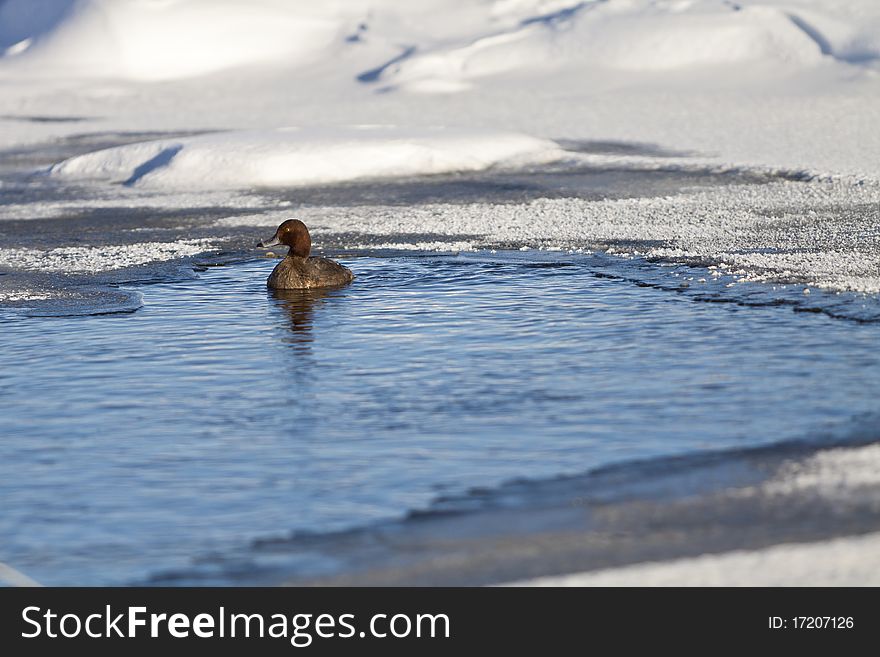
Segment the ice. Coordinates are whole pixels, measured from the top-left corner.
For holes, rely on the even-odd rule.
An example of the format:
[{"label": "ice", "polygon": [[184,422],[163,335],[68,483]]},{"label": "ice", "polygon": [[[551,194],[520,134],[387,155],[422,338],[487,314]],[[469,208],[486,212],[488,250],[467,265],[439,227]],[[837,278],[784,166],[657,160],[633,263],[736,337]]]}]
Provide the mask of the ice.
[{"label": "ice", "polygon": [[[63,218],[84,210],[113,209],[123,212],[127,209],[183,210],[210,207],[222,207],[226,209],[256,209],[265,208],[269,202],[266,198],[253,194],[245,194],[230,190],[219,191],[211,190],[184,191],[178,190],[151,190],[127,186],[113,188],[95,196],[70,198],[50,201],[42,200],[20,203],[11,203],[1,206],[0,215],[1,219],[24,220]],[[273,207],[277,207],[277,203],[273,203]]]}]

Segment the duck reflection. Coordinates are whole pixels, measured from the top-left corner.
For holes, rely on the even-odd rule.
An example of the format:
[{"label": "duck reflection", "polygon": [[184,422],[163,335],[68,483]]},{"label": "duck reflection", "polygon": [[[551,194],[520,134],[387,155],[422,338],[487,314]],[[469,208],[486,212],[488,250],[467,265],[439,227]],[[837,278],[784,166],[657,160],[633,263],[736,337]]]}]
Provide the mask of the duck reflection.
[{"label": "duck reflection", "polygon": [[295,345],[306,346],[314,340],[313,329],[315,310],[330,296],[332,296],[339,288],[318,288],[314,289],[269,289],[269,296],[278,301],[278,306],[286,313],[292,335],[287,341]]}]

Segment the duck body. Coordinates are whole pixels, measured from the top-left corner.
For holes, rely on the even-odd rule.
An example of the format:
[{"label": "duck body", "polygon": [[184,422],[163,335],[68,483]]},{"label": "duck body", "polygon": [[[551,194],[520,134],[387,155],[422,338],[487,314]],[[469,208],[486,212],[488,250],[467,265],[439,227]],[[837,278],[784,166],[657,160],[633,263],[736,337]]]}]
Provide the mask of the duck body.
[{"label": "duck body", "polygon": [[309,289],[341,286],[350,283],[354,278],[352,271],[346,267],[327,258],[319,257],[303,257],[288,255],[274,268],[267,281],[267,287],[275,289]]},{"label": "duck body", "polygon": [[310,257],[311,241],[308,230],[303,221],[292,219],[283,222],[278,228],[272,238],[259,243],[257,247],[269,247],[282,244],[290,247],[287,256],[274,269],[267,281],[267,286],[274,289],[287,290],[324,288],[341,286],[349,283],[355,278],[351,270],[329,259],[321,257]]}]

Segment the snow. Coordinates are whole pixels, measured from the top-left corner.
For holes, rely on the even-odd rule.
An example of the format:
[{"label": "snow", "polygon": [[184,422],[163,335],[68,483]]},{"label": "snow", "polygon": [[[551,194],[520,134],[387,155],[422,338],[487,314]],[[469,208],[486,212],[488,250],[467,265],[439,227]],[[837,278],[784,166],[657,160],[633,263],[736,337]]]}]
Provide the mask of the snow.
[{"label": "snow", "polygon": [[23,248],[0,248],[0,267],[8,267],[24,270],[37,270],[47,272],[62,272],[66,273],[106,271],[148,263],[171,260],[194,255],[211,250],[213,246],[211,241],[203,239],[168,242],[147,242],[97,247],[62,247],[46,250]]},{"label": "snow", "polygon": [[[742,550],[660,562],[652,562],[596,571],[540,578],[510,584],[535,586],[880,586],[880,532],[861,536],[845,537],[805,544],[784,544],[758,550]],[[833,502],[858,498],[877,509],[878,463],[880,459],[880,445],[870,444],[862,447],[823,450],[804,460],[788,462],[767,482],[729,494],[763,497],[770,496],[797,496],[801,499],[814,497]]]},{"label": "snow", "polygon": [[662,4],[613,3],[583,3],[572,7],[570,17],[522,22],[516,27],[458,45],[436,48],[424,54],[409,58],[391,69],[383,79],[392,84],[407,85],[418,91],[457,91],[468,87],[468,80],[526,68],[546,68],[550,65],[568,68],[573,66],[635,72],[656,72],[755,62],[800,66],[818,65],[823,56],[819,45],[784,12],[774,8],[761,6],[732,11],[720,3],[704,3],[691,12],[677,9],[692,6],[685,4],[664,8]]},{"label": "snow", "polygon": [[[370,248],[399,249],[407,241],[426,249],[443,251],[497,248],[501,245],[547,249],[607,249],[610,253],[676,260],[695,260],[701,265],[723,266],[725,272],[745,281],[799,281],[827,289],[880,293],[880,233],[864,228],[865,214],[840,212],[838,208],[851,206],[876,208],[880,206],[880,184],[854,184],[848,181],[825,181],[807,185],[796,182],[779,182],[762,185],[735,185],[690,191],[668,197],[600,200],[569,198],[536,200],[523,203],[428,204],[415,207],[375,206],[286,208],[265,213],[225,217],[217,222],[221,226],[261,226],[271,228],[294,216],[306,222],[316,240],[335,234],[357,234],[346,247],[359,249],[367,244],[364,236],[395,236],[394,240],[369,243]],[[427,226],[433,234],[447,236],[450,241],[422,241]]]},{"label": "snow", "polygon": [[[137,204],[174,207],[265,207],[262,188],[507,167],[569,158],[591,166],[782,170],[814,173],[814,182],[743,186],[681,194],[668,198],[617,201],[545,200],[509,205],[417,206],[407,213],[382,207],[362,208],[344,218],[342,209],[302,213],[315,228],[386,236],[387,245],[477,248],[503,243],[532,248],[582,248],[596,244],[651,257],[699,259],[751,280],[785,280],[838,290],[880,291],[876,231],[864,227],[876,214],[880,176],[880,132],[877,127],[880,86],[880,4],[870,0],[483,0],[356,0],[321,2],[271,0],[8,0],[0,6],[0,150],[90,132],[212,130],[211,134],[146,141],[71,157],[50,167],[52,179],[74,182],[85,190],[81,206]],[[562,152],[558,146],[572,140],[622,141],[656,145],[680,155],[671,159]],[[76,200],[2,205],[0,219],[64,215]],[[449,239],[407,238],[407,233],[444,235]],[[280,215],[268,212],[266,226]],[[619,245],[642,241],[645,248]]]},{"label": "snow", "polygon": [[509,586],[571,587],[616,586],[763,586],[880,586],[880,532],[862,536],[841,538],[805,544],[783,544],[760,550],[740,551],[661,562],[652,562],[619,568],[533,579],[509,584]]},{"label": "snow", "polygon": [[[215,0],[163,1],[130,1],[108,0],[43,2],[29,11],[23,6],[35,4],[30,0],[12,0],[5,5],[4,13],[19,36],[27,33],[32,42],[6,53],[18,56],[20,65],[31,75],[42,75],[46,67],[70,75],[94,77],[115,77],[145,81],[196,76],[241,65],[282,60],[307,63],[310,57],[333,44],[340,36],[341,25],[331,11],[311,9],[312,3],[291,3],[275,0],[253,0],[246,2]],[[59,21],[35,20],[41,8],[64,18]],[[30,25],[30,30],[17,26],[16,17]]]},{"label": "snow", "polygon": [[37,291],[29,289],[18,289],[14,290],[0,290],[0,302],[38,301],[43,301],[55,298],[53,294],[41,291]]},{"label": "snow", "polygon": [[[577,2],[573,0],[423,0],[354,0],[318,3],[280,0],[8,0],[0,6],[0,148],[88,130],[217,128],[231,130],[229,148],[250,134],[258,148],[267,132],[295,124],[305,130],[364,124],[392,125],[417,135],[430,127],[525,134],[539,139],[572,138],[640,141],[697,152],[719,163],[769,166],[879,178],[880,132],[875,129],[880,82],[880,5],[872,0],[623,0]],[[28,116],[83,116],[79,124],[28,123]]]},{"label": "snow", "polygon": [[880,485],[880,445],[876,444],[857,449],[841,449],[821,451],[805,461],[789,463],[779,475],[762,487],[763,492],[774,495],[815,494],[827,499],[848,498],[863,491],[876,490]]},{"label": "snow", "polygon": [[330,183],[360,179],[481,170],[502,164],[510,166],[552,161],[561,157],[562,151],[555,143],[513,133],[485,131],[433,129],[408,130],[379,126],[360,126],[346,128],[305,130],[291,128],[268,131],[241,131],[171,140],[161,140],[121,146],[75,157],[53,166],[49,174],[68,179],[98,179],[140,186],[216,189],[220,187],[285,186]]}]

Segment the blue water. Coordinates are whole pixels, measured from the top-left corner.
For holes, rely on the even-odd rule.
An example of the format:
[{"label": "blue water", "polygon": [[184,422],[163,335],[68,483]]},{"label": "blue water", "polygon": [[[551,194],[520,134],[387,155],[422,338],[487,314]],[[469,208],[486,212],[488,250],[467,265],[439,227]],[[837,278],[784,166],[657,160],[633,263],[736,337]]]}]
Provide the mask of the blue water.
[{"label": "blue water", "polygon": [[207,269],[196,279],[141,286],[145,305],[135,313],[76,317],[8,317],[1,321],[0,382],[0,559],[48,584],[115,584],[144,581],[155,573],[191,569],[208,555],[241,549],[255,540],[301,530],[320,532],[365,525],[427,506],[435,496],[499,484],[514,477],[549,477],[621,461],[829,436],[853,426],[854,418],[880,410],[880,323],[848,321],[780,306],[755,307],[703,302],[692,295],[632,283],[626,262],[600,256],[563,254],[486,254],[365,257],[345,261],[359,276],[351,287],[326,293],[274,295],[263,286],[274,261],[260,260]]}]

